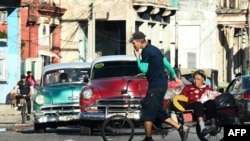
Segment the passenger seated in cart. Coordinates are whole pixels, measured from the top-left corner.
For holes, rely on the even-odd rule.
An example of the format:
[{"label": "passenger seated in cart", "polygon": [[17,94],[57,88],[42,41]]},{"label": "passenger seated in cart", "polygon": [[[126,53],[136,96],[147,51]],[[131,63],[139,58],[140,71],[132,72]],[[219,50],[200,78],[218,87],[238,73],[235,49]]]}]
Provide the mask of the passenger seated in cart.
[{"label": "passenger seated in cart", "polygon": [[[195,118],[197,120],[199,127],[200,125],[200,130],[201,136],[205,136],[210,133],[217,133],[216,126],[216,105],[215,100],[214,102],[215,97],[219,95],[219,93],[215,91],[211,88],[211,86],[205,84],[206,78],[206,76],[203,70],[198,70],[193,73],[193,83],[191,84],[186,85],[183,89],[181,93],[181,95],[187,97],[187,102],[183,106],[185,110],[189,109],[193,109]],[[211,123],[211,127],[210,128],[206,128],[204,121],[205,116]]]}]

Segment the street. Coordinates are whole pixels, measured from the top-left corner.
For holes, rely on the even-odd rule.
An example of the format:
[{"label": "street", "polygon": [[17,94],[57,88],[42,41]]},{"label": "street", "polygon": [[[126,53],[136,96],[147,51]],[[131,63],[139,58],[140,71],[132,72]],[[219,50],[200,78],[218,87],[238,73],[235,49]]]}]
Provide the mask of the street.
[{"label": "street", "polygon": [[[76,126],[68,127],[62,127],[55,129],[46,128],[46,133],[34,133],[33,124],[33,118],[29,121],[26,122],[26,124],[21,124],[21,120],[20,111],[17,111],[11,108],[11,106],[7,104],[8,105],[2,104],[4,105],[0,105],[0,140],[3,141],[42,141],[46,140],[59,141],[87,141],[85,140],[94,141],[102,141],[101,133],[99,129],[95,129],[92,136],[84,136],[80,135],[80,127],[74,127]],[[175,130],[171,130],[168,134],[163,140],[160,135],[153,135],[153,137],[154,141],[180,141],[179,133]],[[142,141],[144,137],[144,133],[141,128],[140,130],[136,128],[135,133],[135,135],[133,139],[133,141]],[[195,127],[191,127],[188,137],[188,141],[199,141],[199,140],[196,134]]]},{"label": "street", "polygon": [[[56,129],[47,130],[47,132],[45,133],[35,133],[34,134],[32,127],[27,128],[22,130],[24,131],[1,131],[0,129],[0,135],[1,141],[42,141],[46,140],[59,141],[87,141],[85,140],[94,141],[102,141],[102,138],[99,131],[95,131],[93,135],[91,136],[81,136],[79,133],[79,128],[77,127],[64,127]],[[176,131],[172,131],[163,139],[162,140],[160,135],[154,135],[153,137],[154,141],[180,141],[179,135]],[[190,132],[188,137],[188,141],[198,141],[198,139],[196,136],[194,128],[192,128]],[[133,141],[142,141],[144,137],[144,136],[141,132],[140,134],[136,134],[133,139]]]}]

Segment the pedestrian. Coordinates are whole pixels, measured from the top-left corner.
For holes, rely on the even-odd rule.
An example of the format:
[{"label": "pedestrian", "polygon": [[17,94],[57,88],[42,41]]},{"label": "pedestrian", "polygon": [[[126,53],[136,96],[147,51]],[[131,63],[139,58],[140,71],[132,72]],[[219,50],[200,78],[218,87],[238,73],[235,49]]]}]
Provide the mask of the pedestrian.
[{"label": "pedestrian", "polygon": [[[213,100],[217,95],[218,97],[218,93],[213,93],[212,87],[208,85],[206,85],[206,76],[203,70],[198,70],[193,73],[193,83],[185,86],[182,91],[181,94],[186,96],[188,99],[188,103],[183,105],[185,109],[193,109],[195,118],[197,121],[200,127],[200,131],[202,136],[206,136],[208,134],[212,132],[215,134],[217,132],[216,127],[216,104],[214,100]],[[206,128],[205,126],[204,119],[204,115],[206,115],[206,118],[210,120],[211,124],[211,128]],[[211,99],[208,97],[203,97],[207,95],[211,94],[215,96]]]},{"label": "pedestrian", "polygon": [[[32,91],[31,89],[33,88],[29,81],[27,79],[25,75],[21,75],[21,80],[19,81],[18,82],[16,86],[15,87],[15,91],[16,91],[21,95],[26,95],[26,102],[28,111],[27,118],[26,116],[27,120],[30,120],[31,110],[31,98],[30,98]],[[18,100],[17,104],[20,104],[20,98],[17,94],[17,102]]]},{"label": "pedestrian", "polygon": [[36,83],[36,80],[35,80],[32,72],[31,71],[27,71],[27,79],[31,84],[33,87]]},{"label": "pedestrian", "polygon": [[[146,134],[144,141],[153,141],[152,136],[152,127],[154,122],[159,121],[161,123],[165,122],[169,124],[173,127],[178,130],[182,141],[184,141],[187,139],[189,128],[183,125],[178,124],[177,122],[170,118],[169,114],[164,110],[163,101],[167,90],[167,86],[168,80],[166,76],[165,69],[166,68],[170,74],[177,82],[181,82],[181,80],[177,78],[176,74],[173,68],[170,64],[168,60],[164,57],[160,49],[152,45],[147,43],[145,36],[143,32],[138,31],[134,33],[129,41],[133,44],[134,49],[134,53],[137,59],[137,63],[139,68],[141,72],[145,73],[148,81],[148,88],[147,93],[142,102],[142,119],[144,122],[144,126]],[[140,54],[140,49],[142,50]]]}]

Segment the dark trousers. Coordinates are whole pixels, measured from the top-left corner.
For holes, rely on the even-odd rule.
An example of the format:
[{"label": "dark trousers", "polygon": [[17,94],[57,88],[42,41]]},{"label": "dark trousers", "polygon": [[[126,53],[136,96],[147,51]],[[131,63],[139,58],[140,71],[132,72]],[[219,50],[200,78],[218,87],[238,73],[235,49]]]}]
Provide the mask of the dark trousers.
[{"label": "dark trousers", "polygon": [[185,105],[185,107],[184,105],[185,109],[193,109],[194,111],[195,120],[196,119],[198,119],[198,117],[204,117],[205,114],[206,118],[207,119],[216,118],[216,105],[215,101],[211,100],[209,100],[204,103],[203,104],[199,102],[190,103]]},{"label": "dark trousers", "polygon": [[27,109],[28,114],[31,114],[31,102],[30,98],[28,99],[26,99]]}]

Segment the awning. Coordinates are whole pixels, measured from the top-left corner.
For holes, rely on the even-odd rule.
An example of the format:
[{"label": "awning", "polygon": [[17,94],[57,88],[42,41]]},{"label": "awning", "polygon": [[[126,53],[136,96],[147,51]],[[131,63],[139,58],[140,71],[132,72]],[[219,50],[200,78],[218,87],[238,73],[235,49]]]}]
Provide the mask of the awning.
[{"label": "awning", "polygon": [[53,57],[59,58],[60,57],[56,54],[50,51],[46,50],[39,50],[38,54],[41,55]]}]

